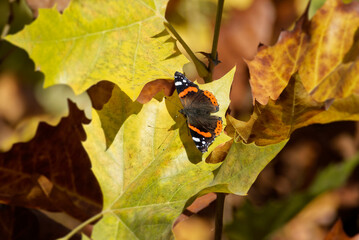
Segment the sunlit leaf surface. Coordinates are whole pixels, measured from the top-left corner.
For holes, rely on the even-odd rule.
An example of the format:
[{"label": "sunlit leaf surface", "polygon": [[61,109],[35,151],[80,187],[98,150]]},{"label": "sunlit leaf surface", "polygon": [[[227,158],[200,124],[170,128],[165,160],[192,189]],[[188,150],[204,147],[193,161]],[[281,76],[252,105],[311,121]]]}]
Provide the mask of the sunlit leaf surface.
[{"label": "sunlit leaf surface", "polygon": [[46,75],[45,87],[58,83],[65,83],[70,85],[77,94],[82,92],[100,80],[109,80],[119,85],[131,99],[135,99],[145,83],[158,78],[171,78],[173,73],[181,67],[186,61],[183,56],[167,59],[173,52],[173,43],[164,41],[169,37],[152,38],[163,30],[164,12],[167,4],[167,0],[143,1],[111,1],[101,2],[93,0],[84,2],[73,0],[62,15],[54,9],[40,9],[38,17],[35,22],[16,35],[7,37],[11,42],[25,49],[41,71]]}]

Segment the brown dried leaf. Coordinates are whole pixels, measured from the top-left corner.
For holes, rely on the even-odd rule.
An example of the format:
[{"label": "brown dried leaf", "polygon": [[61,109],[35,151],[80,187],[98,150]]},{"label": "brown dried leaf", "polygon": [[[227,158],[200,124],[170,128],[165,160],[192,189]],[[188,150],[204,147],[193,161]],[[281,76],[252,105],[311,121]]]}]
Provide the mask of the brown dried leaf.
[{"label": "brown dried leaf", "polygon": [[[39,240],[56,239],[60,238],[67,234],[70,230],[63,225],[65,221],[55,221],[44,214],[37,210],[14,206],[2,205],[0,207],[0,239],[3,240],[26,239],[35,239]],[[81,234],[77,234],[70,240],[77,240],[81,239]],[[65,225],[68,223],[66,221]]]},{"label": "brown dried leaf", "polygon": [[359,26],[359,2],[353,2],[346,5],[339,0],[328,0],[317,12],[311,21],[307,20],[307,12],[303,15],[297,23],[293,31],[282,32],[276,45],[271,47],[261,46],[256,57],[252,60],[247,62],[250,68],[252,89],[254,98],[257,102],[252,116],[248,122],[242,122],[228,116],[229,125],[226,130],[238,140],[238,136],[246,142],[254,142],[258,145],[266,145],[276,143],[289,137],[295,129],[316,123],[326,123],[343,120],[359,120],[359,111],[357,107],[359,102],[359,62],[358,58]]},{"label": "brown dried leaf", "polygon": [[[355,33],[359,26],[359,3],[355,1],[345,5],[341,0],[327,0],[323,7],[318,10],[311,21],[307,21],[306,12],[297,23],[293,31],[290,32],[286,31],[282,32],[277,43],[272,47],[263,46],[259,48],[257,56],[253,60],[247,61],[250,70],[251,78],[251,85],[254,99],[263,104],[267,104],[269,98],[276,100],[287,85],[293,73],[298,72],[305,88],[308,92],[312,91],[328,77],[336,72],[349,67],[341,65],[346,55],[353,45],[354,37]],[[332,81],[326,80],[332,84],[324,84],[334,89],[337,86]],[[315,98],[323,102],[323,98]]]},{"label": "brown dried leaf", "polygon": [[232,145],[233,141],[234,140],[230,140],[220,145],[212,151],[210,155],[205,159],[206,163],[211,163],[213,164],[223,162],[227,156],[228,153]]},{"label": "brown dried leaf", "polygon": [[54,127],[44,123],[40,123],[35,137],[30,142],[14,144],[10,151],[4,153],[0,153],[0,182],[2,183],[0,189],[0,203],[10,204],[32,208],[38,208],[53,211],[63,211],[80,220],[85,220],[101,211],[102,205],[102,194],[98,183],[91,169],[91,165],[89,157],[83,147],[81,141],[86,140],[86,135],[81,124],[89,123],[83,112],[78,110],[75,104],[69,101],[69,107],[70,111],[69,116],[62,119],[58,125]]},{"label": "brown dried leaf", "polygon": [[267,145],[277,143],[285,139],[289,138],[290,134],[296,129],[313,123],[312,118],[325,110],[325,103],[317,102],[311,98],[304,88],[304,87],[297,74],[295,74],[291,79],[288,85],[282,93],[277,101],[269,100],[267,105],[256,104],[255,108],[250,120],[246,122],[240,121],[228,116],[227,119],[227,128],[229,133],[234,133],[234,137],[237,141],[239,137],[246,142],[254,142],[258,145]]},{"label": "brown dried leaf", "polygon": [[353,94],[359,95],[359,61],[353,61],[355,62],[344,63],[340,65],[327,77],[319,84],[313,90],[311,94],[313,98],[319,101],[324,101],[328,99],[338,99],[345,98]]},{"label": "brown dried leaf", "polygon": [[142,104],[144,104],[148,102],[158,93],[162,91],[166,96],[170,96],[174,93],[175,88],[173,80],[165,79],[158,79],[156,80],[155,80],[145,84],[139,95],[136,100],[138,102]]}]

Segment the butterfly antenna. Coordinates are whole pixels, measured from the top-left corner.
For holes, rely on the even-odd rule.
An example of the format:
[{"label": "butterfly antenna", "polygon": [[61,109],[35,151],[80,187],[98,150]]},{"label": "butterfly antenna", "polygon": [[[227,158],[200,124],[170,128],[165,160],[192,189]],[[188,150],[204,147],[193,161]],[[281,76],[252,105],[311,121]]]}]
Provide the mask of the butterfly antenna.
[{"label": "butterfly antenna", "polygon": [[[148,127],[156,129],[164,130],[168,130],[168,128],[160,127],[155,127],[153,126],[148,124],[147,127]],[[157,149],[161,149],[160,148],[164,143],[170,134],[171,133],[169,133],[158,147]]]},{"label": "butterfly antenna", "polygon": [[[164,140],[162,142],[157,149],[161,149],[160,148],[164,143],[167,139],[169,137],[170,133],[168,133]],[[163,148],[163,150],[164,150],[164,149]]]}]

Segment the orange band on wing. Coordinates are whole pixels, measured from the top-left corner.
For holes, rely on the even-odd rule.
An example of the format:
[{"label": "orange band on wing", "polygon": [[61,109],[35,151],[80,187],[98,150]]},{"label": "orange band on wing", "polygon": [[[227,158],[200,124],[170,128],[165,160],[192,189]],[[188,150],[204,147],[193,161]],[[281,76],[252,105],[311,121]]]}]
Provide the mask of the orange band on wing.
[{"label": "orange band on wing", "polygon": [[214,95],[210,92],[206,90],[204,92],[205,96],[207,96],[211,101],[214,106],[218,106],[218,103]]},{"label": "orange band on wing", "polygon": [[222,126],[223,128],[222,121],[220,120],[217,121],[217,126],[214,132],[215,132],[215,135],[218,136],[222,131]]},{"label": "orange band on wing", "polygon": [[210,137],[213,135],[209,132],[203,132],[201,131],[197,128],[189,124],[188,123],[189,128],[194,131],[201,135],[201,136],[206,137]]},{"label": "orange band on wing", "polygon": [[195,87],[189,87],[185,89],[180,93],[179,94],[178,96],[182,98],[182,97],[186,96],[189,92],[198,92],[198,89]]}]

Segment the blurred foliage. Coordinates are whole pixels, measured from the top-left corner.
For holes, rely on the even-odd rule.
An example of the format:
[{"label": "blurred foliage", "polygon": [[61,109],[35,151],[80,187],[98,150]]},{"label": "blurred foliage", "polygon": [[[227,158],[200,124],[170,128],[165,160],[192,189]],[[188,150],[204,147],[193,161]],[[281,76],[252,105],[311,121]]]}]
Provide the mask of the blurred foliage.
[{"label": "blurred foliage", "polygon": [[0,38],[2,38],[9,34],[13,34],[23,29],[25,25],[31,23],[33,19],[33,15],[30,9],[26,3],[26,0],[19,0],[15,1],[1,0],[0,3]]},{"label": "blurred foliage", "polygon": [[30,139],[34,134],[36,130],[36,126],[39,120],[28,121],[29,118],[39,115],[43,113],[41,106],[36,99],[35,94],[38,88],[42,86],[44,76],[41,72],[33,70],[35,69],[34,64],[25,51],[13,45],[5,40],[0,40],[0,85],[2,86],[0,100],[1,98],[0,108],[1,112],[0,117],[0,122],[4,122],[4,125],[8,126],[8,131],[2,127],[2,136],[0,136],[0,151],[8,150],[14,142],[25,141]]},{"label": "blurred foliage", "polygon": [[330,231],[326,237],[325,240],[354,240],[354,238],[349,238],[346,234],[343,229],[342,223],[339,219]]},{"label": "blurred foliage", "polygon": [[[9,131],[3,130],[2,136],[0,136],[0,151],[9,150],[14,143],[30,140],[35,134],[39,121],[45,121],[53,125],[57,125],[61,117],[68,114],[68,104],[67,99],[70,99],[78,104],[81,109],[85,110],[87,117],[91,117],[91,102],[86,92],[76,96],[70,86],[64,85],[55,85],[49,88],[43,89],[44,75],[42,72],[35,70],[35,64],[29,57],[26,51],[12,44],[5,40],[0,40],[0,83],[3,88],[1,91],[5,93],[1,96],[0,110],[2,111],[0,115],[0,120],[5,121],[8,126]],[[10,104],[6,102],[11,99],[5,99],[10,97],[12,99]],[[11,91],[11,85],[15,89]]]},{"label": "blurred foliage", "polygon": [[344,185],[353,171],[359,164],[359,154],[353,158],[340,163],[330,165],[321,171],[319,173],[313,181],[310,187],[304,192],[300,192],[294,193],[285,199],[281,200],[271,201],[262,206],[255,206],[247,200],[245,202],[235,213],[233,222],[226,226],[225,231],[226,236],[232,240],[247,240],[256,239],[260,240],[269,238],[270,234],[285,224],[298,213],[311,201],[320,194],[326,191],[335,189]]}]

